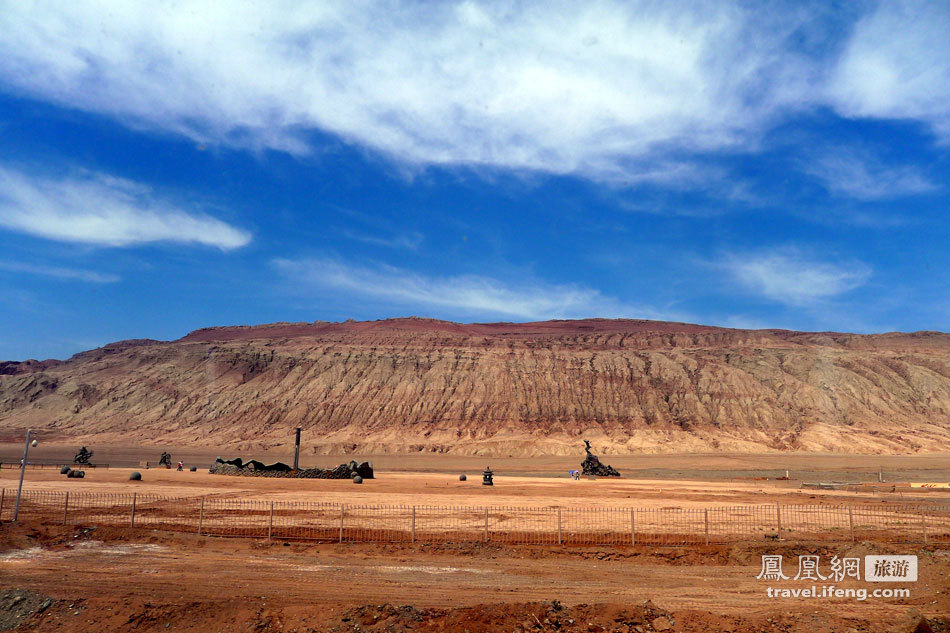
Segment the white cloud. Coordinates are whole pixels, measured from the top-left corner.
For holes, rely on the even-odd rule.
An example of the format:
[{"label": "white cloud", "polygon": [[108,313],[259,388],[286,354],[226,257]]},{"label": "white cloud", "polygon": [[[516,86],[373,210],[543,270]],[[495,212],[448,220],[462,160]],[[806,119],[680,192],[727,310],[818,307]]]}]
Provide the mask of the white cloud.
[{"label": "white cloud", "polygon": [[72,280],[95,283],[113,283],[121,280],[118,276],[111,274],[106,274],[88,270],[28,264],[19,262],[0,261],[0,270],[51,277],[66,280]]},{"label": "white cloud", "polygon": [[52,240],[110,246],[125,246],[150,242],[167,241],[208,245],[227,250],[246,245],[252,237],[247,232],[204,214],[186,211],[167,201],[155,196],[149,188],[135,183],[101,174],[85,174],[61,177],[40,176],[0,167],[0,227]]},{"label": "white cloud", "polygon": [[837,110],[846,116],[919,120],[929,124],[944,142],[950,142],[950,50],[950,5],[945,2],[902,2],[882,1],[876,10],[859,21],[828,85],[828,98]]},{"label": "white cloud", "polygon": [[926,193],[937,190],[937,186],[931,182],[916,168],[909,166],[888,166],[867,152],[852,150],[847,151],[827,149],[803,166],[803,171],[819,179],[832,192],[863,200],[877,200]]},{"label": "white cloud", "polygon": [[306,132],[319,129],[413,165],[456,164],[575,173],[598,179],[672,184],[695,175],[687,157],[695,152],[747,147],[782,110],[812,103],[822,71],[816,61],[797,52],[795,43],[810,26],[808,10],[759,11],[707,1],[691,5],[603,0],[588,3],[358,2],[170,3],[78,2],[3,3],[0,7],[0,81],[13,91],[68,106],[117,117],[129,123],[185,135],[199,141],[303,153],[310,150]]},{"label": "white cloud", "polygon": [[439,277],[422,275],[390,266],[361,267],[326,259],[278,259],[272,262],[279,272],[293,281],[296,288],[305,287],[327,291],[344,291],[389,302],[394,306],[442,309],[449,313],[472,317],[486,315],[523,319],[581,318],[587,317],[667,319],[680,317],[646,307],[627,305],[594,289],[574,285],[550,284],[536,281],[508,282],[485,276],[469,275]]},{"label": "white cloud", "polygon": [[791,248],[765,253],[727,255],[715,265],[729,272],[733,278],[748,290],[771,300],[793,306],[804,306],[845,293],[864,284],[871,275],[871,268],[862,262],[852,262],[848,264],[838,264],[820,261],[806,257]]}]

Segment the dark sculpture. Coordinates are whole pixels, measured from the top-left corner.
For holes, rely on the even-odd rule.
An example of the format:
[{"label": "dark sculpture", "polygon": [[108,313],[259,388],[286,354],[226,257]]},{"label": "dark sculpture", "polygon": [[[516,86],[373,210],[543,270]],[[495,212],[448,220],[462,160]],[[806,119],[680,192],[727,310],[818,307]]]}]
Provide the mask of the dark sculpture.
[{"label": "dark sculpture", "polygon": [[240,457],[228,460],[218,457],[209,471],[213,474],[250,475],[267,476],[280,476],[300,478],[341,479],[351,479],[358,476],[362,479],[374,479],[374,470],[369,462],[358,463],[354,460],[331,469],[312,468],[295,470],[285,463],[279,462],[269,465],[252,459],[245,462]]},{"label": "dark sculpture", "polygon": [[279,461],[270,465],[266,465],[262,462],[253,459],[246,462],[243,467],[252,469],[256,471],[275,472],[288,472],[293,469],[288,465]]},{"label": "dark sculpture", "polygon": [[93,455],[93,451],[88,451],[84,445],[74,457],[74,463],[81,464],[89,464],[91,459]]},{"label": "dark sculpture", "polygon": [[583,475],[594,476],[604,476],[619,477],[620,473],[611,466],[602,464],[597,456],[592,454],[589,440],[584,440],[585,445],[586,457],[581,466]]},{"label": "dark sculpture", "polygon": [[162,452],[159,463],[159,466],[164,466],[167,468],[171,468],[171,455],[167,452]]},{"label": "dark sculpture", "polygon": [[482,484],[484,485],[493,486],[493,472],[489,466],[483,472],[483,479]]}]

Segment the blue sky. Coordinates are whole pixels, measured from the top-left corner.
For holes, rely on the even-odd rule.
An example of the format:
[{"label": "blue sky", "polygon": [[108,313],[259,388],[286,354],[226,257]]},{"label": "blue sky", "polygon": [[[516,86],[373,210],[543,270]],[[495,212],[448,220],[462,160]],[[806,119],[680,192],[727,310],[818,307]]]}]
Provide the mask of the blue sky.
[{"label": "blue sky", "polygon": [[419,315],[465,321],[598,317],[666,319],[738,327],[870,332],[948,329],[950,325],[950,191],[950,9],[946,3],[655,3],[264,2],[262,3],[3,3],[0,13],[0,359],[61,357],[124,338],[172,339],[203,326]]}]

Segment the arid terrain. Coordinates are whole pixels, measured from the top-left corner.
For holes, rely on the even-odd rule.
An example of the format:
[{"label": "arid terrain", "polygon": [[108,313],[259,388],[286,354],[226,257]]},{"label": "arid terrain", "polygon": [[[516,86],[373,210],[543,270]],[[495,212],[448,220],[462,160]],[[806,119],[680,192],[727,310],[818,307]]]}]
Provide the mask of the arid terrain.
[{"label": "arid terrain", "polygon": [[306,455],[334,453],[443,453],[490,457],[575,454],[582,438],[590,439],[597,453],[818,451],[891,454],[946,450],[950,436],[950,335],[934,332],[871,335],[730,329],[675,323],[622,320],[557,321],[515,324],[464,324],[413,318],[368,322],[293,324],[203,329],[171,342],[140,340],[119,342],[60,361],[5,362],[0,369],[0,440],[15,442],[27,427],[37,429],[55,443],[170,445],[259,451],[288,446],[295,426],[304,428]]},{"label": "arid terrain", "polygon": [[[645,321],[559,321],[530,324],[459,324],[419,319],[201,329],[177,341],[124,341],[62,360],[1,364],[0,376],[0,631],[297,631],[301,632],[536,631],[653,633],[665,631],[918,632],[950,630],[950,535],[945,526],[950,489],[911,488],[906,482],[950,482],[950,335],[932,332],[874,335],[737,330]],[[802,555],[861,557],[870,554],[918,554],[921,574],[907,595],[815,599],[767,596],[766,588],[800,588],[794,579],[766,583],[757,578],[765,555],[782,554],[790,566]],[[302,466],[330,467],[352,459],[373,461],[378,477],[357,486],[347,480],[299,480],[213,475],[206,471],[217,455],[291,462],[293,428],[303,427]],[[567,475],[584,459],[583,439],[624,477],[572,480]],[[575,521],[634,516],[640,539],[624,526],[593,546]],[[21,521],[10,522],[25,429],[35,430]],[[454,521],[484,507],[485,540],[451,537]],[[96,452],[84,479],[67,479],[52,465],[68,463],[81,444]],[[643,545],[668,527],[675,536],[684,516],[699,517],[686,544]],[[736,518],[731,542],[710,540],[709,516]],[[805,538],[799,522],[834,514],[845,523]],[[539,524],[547,545],[504,543],[506,532],[524,539]],[[183,472],[153,468],[164,449],[186,464]],[[852,482],[847,489],[803,488],[805,482]],[[494,487],[481,486],[480,471],[490,465],[496,474]],[[882,531],[868,528],[872,515],[897,521]],[[835,585],[852,590],[876,588],[846,577]],[[351,508],[345,526],[336,506]],[[416,507],[424,531],[416,542]],[[133,469],[143,473],[143,481],[129,481]],[[372,542],[376,530],[391,542]]]},{"label": "arid terrain", "polygon": [[[65,526],[58,518],[39,522],[27,515],[25,522],[0,524],[0,629],[19,626],[18,631],[297,631],[301,632],[510,631],[626,632],[685,631],[881,632],[944,631],[950,624],[950,550],[943,541],[894,543],[860,540],[855,543],[757,539],[728,544],[676,546],[514,546],[496,542],[402,543],[319,543],[285,540],[219,538],[151,529],[106,526],[75,519]],[[907,490],[903,493],[800,489],[798,481],[735,478],[730,460],[707,459],[699,464],[722,475],[714,480],[572,479],[500,474],[494,487],[482,487],[475,476],[467,483],[450,474],[382,471],[358,488],[348,481],[261,479],[155,469],[143,471],[144,481],[131,482],[126,468],[89,469],[84,480],[65,479],[54,469],[27,470],[27,488],[55,492],[193,496],[289,501],[325,501],[350,504],[491,505],[507,506],[706,507],[769,503],[838,505],[949,502],[950,490]],[[764,554],[782,554],[791,573],[798,555],[818,555],[825,569],[833,556],[861,557],[868,554],[917,554],[921,565],[918,582],[889,585],[911,589],[910,596],[829,599],[768,598],[767,586],[795,589],[803,582],[757,580]],[[895,473],[947,473],[950,457],[904,457],[890,464]],[[835,465],[824,458],[799,458],[798,465],[822,474]],[[466,458],[429,456],[431,469],[450,470]],[[0,484],[9,491],[16,486],[17,470],[6,467],[0,470]],[[876,588],[873,584],[848,579],[828,583],[845,589]],[[678,457],[657,455],[652,467],[673,466]],[[856,456],[843,465],[863,474]]]},{"label": "arid terrain", "polygon": [[[700,547],[688,552],[630,547],[607,552],[591,548],[558,549],[477,544],[462,546],[310,544],[216,539],[118,529],[89,529],[30,525],[0,527],[0,583],[17,588],[0,595],[0,612],[22,631],[355,631],[558,631],[581,632],[620,631],[841,632],[947,631],[950,608],[946,579],[950,571],[948,551],[932,547],[859,544],[840,547],[791,543],[767,546]],[[767,599],[764,582],[757,580],[762,553],[862,556],[867,553],[917,553],[921,561],[920,580],[912,585],[911,598],[854,600]],[[7,606],[19,595],[21,607]],[[793,588],[793,580],[774,584]],[[858,584],[844,581],[842,589]]]}]

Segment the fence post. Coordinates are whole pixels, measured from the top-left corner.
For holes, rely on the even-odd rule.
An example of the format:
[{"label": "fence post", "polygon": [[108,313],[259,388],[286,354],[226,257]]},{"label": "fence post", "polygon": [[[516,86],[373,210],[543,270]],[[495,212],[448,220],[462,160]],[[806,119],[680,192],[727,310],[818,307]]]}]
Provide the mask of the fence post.
[{"label": "fence post", "polygon": [[273,527],[274,507],[274,502],[271,500],[270,505],[269,521],[268,532],[268,540],[272,540]]},{"label": "fence post", "polygon": [[340,509],[340,514],[339,537],[339,542],[342,543],[344,538],[344,504],[341,504]]},{"label": "fence post", "polygon": [[485,508],[484,513],[484,538],[485,542],[489,542],[489,512],[488,508]]},{"label": "fence post", "polygon": [[708,509],[704,509],[704,515],[705,537],[705,544],[708,545],[709,543],[709,520]]},{"label": "fence post", "polygon": [[559,506],[557,509],[557,542],[560,546],[562,543],[562,516],[561,509]]},{"label": "fence post", "polygon": [[411,542],[414,543],[416,539],[416,506],[412,506],[411,523]]},{"label": "fence post", "polygon": [[198,535],[200,536],[202,532],[205,501],[205,497],[203,495],[200,500],[199,514],[198,531]]},{"label": "fence post", "polygon": [[925,544],[928,540],[927,533],[927,529],[924,508],[920,506],[919,511],[921,522],[921,526],[922,540]]},{"label": "fence post", "polygon": [[0,490],[0,521],[2,521],[2,516],[3,506],[5,494],[5,488],[1,489]]},{"label": "fence post", "polygon": [[635,509],[630,509],[630,517],[631,539],[631,544],[636,545],[635,520]]},{"label": "fence post", "polygon": [[855,541],[854,520],[852,507],[849,506],[848,511],[851,542],[854,543]]},{"label": "fence post", "polygon": [[135,521],[136,503],[137,497],[137,493],[133,493],[133,497],[131,511],[130,527],[134,529]]},{"label": "fence post", "polygon": [[782,524],[781,505],[778,503],[776,503],[777,532],[779,537],[781,537],[782,528]]},{"label": "fence post", "polygon": [[69,491],[66,491],[65,496],[64,504],[63,525],[66,525],[67,521],[68,506],[69,496]]}]

